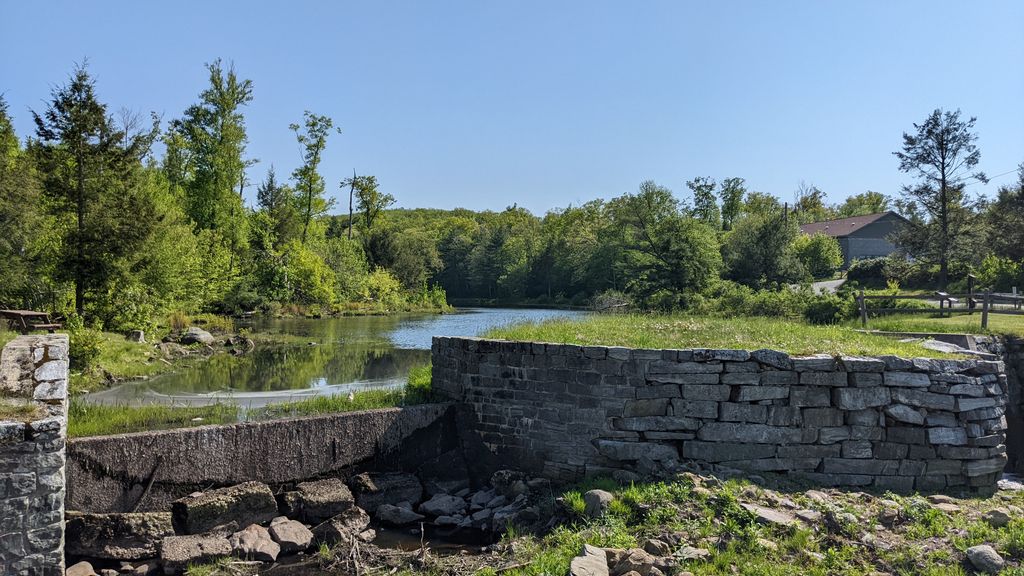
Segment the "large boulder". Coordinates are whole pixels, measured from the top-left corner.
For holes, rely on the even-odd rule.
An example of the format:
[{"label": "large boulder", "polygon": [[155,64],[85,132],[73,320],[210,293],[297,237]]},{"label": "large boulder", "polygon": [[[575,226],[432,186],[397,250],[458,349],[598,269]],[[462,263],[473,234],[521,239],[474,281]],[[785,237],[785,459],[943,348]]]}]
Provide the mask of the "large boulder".
[{"label": "large boulder", "polygon": [[459,497],[445,494],[438,494],[420,505],[419,511],[424,514],[437,517],[461,515],[467,508],[467,504],[465,500]]},{"label": "large boulder", "polygon": [[243,559],[264,562],[275,562],[282,548],[271,536],[267,529],[253,523],[244,529],[232,534],[228,540],[234,555]]},{"label": "large boulder", "polygon": [[198,327],[189,327],[182,335],[179,341],[181,344],[185,345],[198,344],[211,345],[216,341],[212,334]]},{"label": "large boulder", "polygon": [[151,558],[156,556],[159,543],[165,537],[174,535],[170,513],[163,512],[94,514],[88,514],[68,511],[65,516],[65,550],[68,555],[90,558],[129,561]]},{"label": "large boulder", "polygon": [[370,518],[361,507],[353,507],[313,528],[313,537],[316,542],[331,545],[338,543],[350,543],[369,526]]},{"label": "large boulder", "polygon": [[354,499],[352,493],[342,480],[337,478],[330,478],[316,481],[306,482],[298,484],[295,491],[285,493],[282,497],[282,513],[291,518],[296,519],[308,524],[318,524],[337,515],[354,506]]},{"label": "large boulder", "polygon": [[989,574],[997,574],[1006,566],[1006,562],[998,553],[994,548],[989,545],[977,545],[966,549],[965,553],[972,566],[979,572]]},{"label": "large boulder", "polygon": [[585,505],[585,515],[596,518],[604,514],[614,500],[614,495],[604,490],[595,489],[587,491],[583,494],[583,498]]},{"label": "large boulder", "polygon": [[93,567],[88,561],[81,561],[67,568],[65,572],[65,576],[97,576]]},{"label": "large boulder", "polygon": [[207,563],[223,557],[230,556],[232,548],[226,537],[219,535],[188,535],[186,536],[171,536],[163,539],[159,547],[160,557],[166,573],[171,574],[183,572],[190,565]]},{"label": "large boulder", "polygon": [[376,516],[382,523],[393,526],[403,526],[421,521],[426,517],[417,513],[410,509],[388,504],[381,504],[376,511]]},{"label": "large boulder", "polygon": [[247,482],[234,486],[190,495],[172,503],[172,522],[176,532],[184,534],[201,534],[217,529],[232,532],[251,524],[259,524],[267,522],[278,516],[277,505],[273,494],[266,484],[259,482]]},{"label": "large boulder", "polygon": [[416,504],[422,500],[423,488],[419,479],[412,474],[398,473],[363,473],[353,477],[350,481],[350,485],[355,495],[356,504],[365,510],[373,512],[382,504],[389,504],[396,505],[404,501]]},{"label": "large boulder", "polygon": [[289,519],[283,516],[274,519],[269,528],[269,532],[274,541],[279,544],[282,553],[290,553],[303,551],[309,548],[313,539],[313,533],[303,524],[297,521]]}]

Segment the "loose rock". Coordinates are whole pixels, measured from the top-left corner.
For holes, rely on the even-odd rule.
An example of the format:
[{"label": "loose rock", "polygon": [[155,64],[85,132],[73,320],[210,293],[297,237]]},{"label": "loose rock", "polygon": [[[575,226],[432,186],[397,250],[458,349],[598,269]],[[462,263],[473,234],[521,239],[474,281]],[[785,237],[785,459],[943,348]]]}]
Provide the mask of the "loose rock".
[{"label": "loose rock", "polygon": [[189,535],[187,536],[172,536],[162,539],[160,546],[160,557],[166,573],[174,573],[183,571],[191,564],[199,564],[208,562],[231,554],[231,546],[226,537],[218,535]]},{"label": "loose rock", "polygon": [[966,556],[974,568],[981,572],[992,574],[997,574],[1005,567],[1006,563],[1004,559],[990,545],[978,545],[966,549]]},{"label": "loose rock", "polygon": [[579,555],[572,559],[569,572],[571,576],[609,576],[609,569],[605,551],[599,548],[585,544],[582,551]]},{"label": "loose rock", "polygon": [[366,529],[370,522],[370,518],[362,508],[353,507],[341,514],[317,526],[312,530],[315,541],[332,545],[339,542],[350,542]]},{"label": "loose rock", "polygon": [[282,553],[292,553],[302,551],[308,549],[313,539],[313,533],[304,524],[287,518],[282,516],[274,519],[271,523],[269,533],[273,540],[279,544]]},{"label": "loose rock", "polygon": [[590,517],[598,517],[604,514],[610,505],[614,500],[614,495],[606,491],[594,489],[583,494],[583,498],[585,505],[585,514]]},{"label": "loose rock", "polygon": [[264,562],[275,562],[282,548],[271,536],[267,529],[255,524],[253,524],[240,531],[233,534],[229,539],[233,554],[243,559]]},{"label": "loose rock", "polygon": [[75,564],[67,568],[65,572],[65,576],[97,576],[93,567],[89,562],[83,561]]},{"label": "loose rock", "polygon": [[65,516],[65,552],[74,556],[100,559],[121,560],[140,560],[156,557],[159,543],[165,537],[174,535],[170,513],[161,512],[110,514],[87,514],[68,511]]},{"label": "loose rock", "polygon": [[[394,526],[403,526],[415,523],[424,519],[424,516],[415,512],[410,509],[389,504],[382,504],[377,508],[376,515],[379,520],[386,524]],[[489,509],[482,510],[490,513]]]},{"label": "loose rock", "polygon": [[451,516],[460,514],[466,510],[467,506],[466,502],[461,498],[454,496],[443,494],[438,494],[420,505],[419,512],[432,516]]},{"label": "loose rock", "polygon": [[987,523],[996,528],[1000,528],[1005,526],[1011,521],[1011,516],[1008,510],[1004,508],[996,508],[985,513],[983,518]]},{"label": "loose rock", "polygon": [[248,482],[242,484],[188,496],[172,503],[172,522],[176,532],[186,534],[199,534],[208,532],[218,527],[234,525],[234,531],[243,526],[268,522],[278,515],[277,505],[269,486],[260,482]]},{"label": "loose rock", "polygon": [[301,483],[296,486],[296,491],[286,493],[282,498],[282,512],[289,517],[310,524],[318,524],[341,513],[355,505],[352,493],[342,480],[337,478],[330,478],[321,480]]},{"label": "loose rock", "polygon": [[412,474],[396,473],[363,473],[353,477],[350,483],[357,505],[364,510],[374,511],[382,504],[397,504],[403,501],[407,501],[415,504],[422,501],[423,487],[418,478]]}]

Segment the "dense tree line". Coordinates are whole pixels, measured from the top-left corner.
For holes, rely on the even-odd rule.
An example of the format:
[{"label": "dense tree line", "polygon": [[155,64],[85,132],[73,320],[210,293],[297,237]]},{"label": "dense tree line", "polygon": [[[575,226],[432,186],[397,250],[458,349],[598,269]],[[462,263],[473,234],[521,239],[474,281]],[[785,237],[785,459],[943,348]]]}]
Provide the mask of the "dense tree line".
[{"label": "dense tree line", "polygon": [[[385,310],[445,307],[446,300],[587,305],[596,301],[662,309],[698,309],[716,301],[740,309],[758,307],[756,292],[780,293],[780,287],[832,276],[843,262],[835,239],[800,234],[800,223],[898,209],[912,222],[898,237],[904,254],[878,265],[879,277],[942,283],[970,269],[994,286],[1020,281],[1024,241],[1024,165],[1017,184],[1003,187],[992,202],[972,197],[965,191],[979,157],[971,120],[938,110],[907,136],[897,156],[902,170],[918,179],[895,201],[871,191],[829,206],[821,189],[801,184],[791,205],[763,192],[748,190],[743,178],[694,177],[680,196],[652,180],[640,183],[636,191],[536,215],[514,205],[502,211],[394,209],[395,198],[374,175],[358,174],[337,183],[326,182],[319,171],[336,128],[332,118],[308,111],[291,127],[301,151],[298,167],[284,180],[270,164],[255,187],[256,206],[246,206],[244,197],[255,160],[248,155],[245,109],[255,96],[253,84],[217,60],[207,66],[208,86],[178,118],[168,121],[109,111],[84,65],[54,91],[44,109],[33,113],[36,130],[22,140],[14,133],[7,105],[0,105],[0,306],[50,309],[88,324],[115,330],[146,327],[167,312],[277,310],[332,313],[354,308]],[[348,196],[348,214],[331,215],[334,196]]]}]

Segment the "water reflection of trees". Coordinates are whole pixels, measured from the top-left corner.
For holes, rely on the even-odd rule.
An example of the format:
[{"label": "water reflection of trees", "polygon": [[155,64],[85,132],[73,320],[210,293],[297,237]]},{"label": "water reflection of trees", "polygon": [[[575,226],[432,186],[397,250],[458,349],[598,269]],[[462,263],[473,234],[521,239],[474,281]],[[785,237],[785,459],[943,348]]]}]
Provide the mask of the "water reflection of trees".
[{"label": "water reflection of trees", "polygon": [[411,368],[429,362],[429,350],[401,350],[382,343],[353,343],[340,345],[282,346],[259,349],[248,356],[238,357],[219,356],[191,369],[164,377],[158,380],[160,392],[196,393],[228,389],[251,392],[305,389],[318,384],[339,384],[362,380],[371,380],[406,375]]}]

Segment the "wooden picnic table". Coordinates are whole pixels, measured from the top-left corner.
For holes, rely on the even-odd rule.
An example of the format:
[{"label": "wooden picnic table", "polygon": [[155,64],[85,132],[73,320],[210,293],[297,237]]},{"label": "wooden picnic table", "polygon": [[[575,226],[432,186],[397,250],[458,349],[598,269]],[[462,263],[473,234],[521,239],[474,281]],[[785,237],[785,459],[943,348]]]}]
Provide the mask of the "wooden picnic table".
[{"label": "wooden picnic table", "polygon": [[62,328],[62,324],[58,323],[52,321],[49,314],[45,312],[32,311],[26,310],[0,310],[0,317],[7,320],[11,328],[20,332],[26,334],[34,330],[45,330],[51,333],[58,329]]}]

